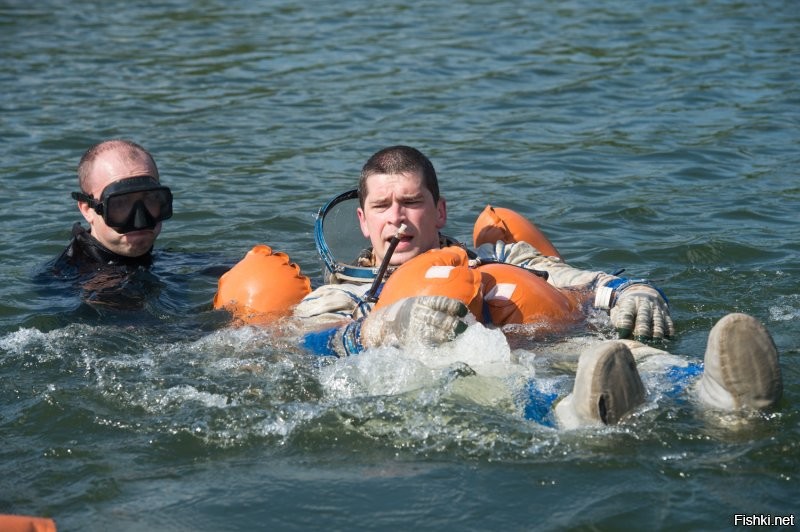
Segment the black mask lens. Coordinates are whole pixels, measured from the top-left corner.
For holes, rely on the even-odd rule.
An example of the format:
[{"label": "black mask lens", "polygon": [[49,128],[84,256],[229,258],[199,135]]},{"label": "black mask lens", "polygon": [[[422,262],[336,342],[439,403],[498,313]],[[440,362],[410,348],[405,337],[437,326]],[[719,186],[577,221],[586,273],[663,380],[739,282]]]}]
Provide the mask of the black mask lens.
[{"label": "black mask lens", "polygon": [[152,228],[160,221],[167,219],[172,216],[172,196],[168,189],[164,188],[134,192],[118,193],[107,197],[104,218],[107,224],[116,229],[129,228],[128,231],[135,229]]}]

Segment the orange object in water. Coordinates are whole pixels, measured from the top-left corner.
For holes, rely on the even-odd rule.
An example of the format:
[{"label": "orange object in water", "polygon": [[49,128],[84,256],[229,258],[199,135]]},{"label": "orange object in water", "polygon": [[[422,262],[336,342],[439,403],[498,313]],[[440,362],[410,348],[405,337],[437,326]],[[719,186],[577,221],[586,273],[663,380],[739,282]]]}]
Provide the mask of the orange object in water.
[{"label": "orange object in water", "polygon": [[273,252],[269,246],[260,244],[253,247],[240,262],[220,277],[213,305],[215,309],[225,308],[232,312],[237,319],[250,324],[265,324],[289,313],[291,308],[311,292],[311,284],[309,279],[301,274],[299,266],[290,262],[288,255],[281,252]]},{"label": "orange object in water", "polygon": [[461,300],[480,321],[482,308],[481,276],[477,271],[469,267],[469,259],[464,249],[455,246],[427,251],[408,261],[394,271],[384,285],[375,308],[384,307],[406,297],[429,295],[439,295]]},{"label": "orange object in water", "polygon": [[534,224],[518,213],[510,209],[487,205],[475,222],[473,232],[473,239],[475,248],[486,243],[493,244],[498,241],[509,243],[524,241],[532,245],[544,255],[561,258],[560,254],[547,237]]},{"label": "orange object in water", "polygon": [[47,518],[18,515],[1,514],[0,517],[0,531],[5,532],[56,532],[57,528],[54,520]]},{"label": "orange object in water", "polygon": [[507,264],[496,263],[483,265],[476,269],[482,274],[483,284],[484,302],[494,325],[544,323],[551,325],[565,325],[583,319],[578,306],[573,299],[535,274],[523,268]]}]

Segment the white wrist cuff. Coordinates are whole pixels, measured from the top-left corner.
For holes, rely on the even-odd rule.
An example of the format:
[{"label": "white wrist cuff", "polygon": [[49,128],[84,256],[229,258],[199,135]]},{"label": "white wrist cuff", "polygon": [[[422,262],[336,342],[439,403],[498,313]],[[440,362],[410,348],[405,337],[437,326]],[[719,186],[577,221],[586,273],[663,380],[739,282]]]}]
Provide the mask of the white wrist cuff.
[{"label": "white wrist cuff", "polygon": [[608,310],[611,308],[611,304],[613,300],[614,293],[614,289],[610,287],[606,286],[602,286],[597,288],[594,302],[594,307],[599,309]]}]

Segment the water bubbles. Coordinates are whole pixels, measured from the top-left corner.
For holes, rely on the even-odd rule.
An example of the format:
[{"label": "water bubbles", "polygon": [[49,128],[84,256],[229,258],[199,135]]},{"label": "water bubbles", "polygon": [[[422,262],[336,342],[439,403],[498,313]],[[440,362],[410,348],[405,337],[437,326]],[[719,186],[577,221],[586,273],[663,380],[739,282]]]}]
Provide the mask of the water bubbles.
[{"label": "water bubbles", "polygon": [[800,295],[796,294],[780,295],[775,304],[769,307],[770,320],[774,321],[785,321],[789,322],[797,320],[800,315]]}]

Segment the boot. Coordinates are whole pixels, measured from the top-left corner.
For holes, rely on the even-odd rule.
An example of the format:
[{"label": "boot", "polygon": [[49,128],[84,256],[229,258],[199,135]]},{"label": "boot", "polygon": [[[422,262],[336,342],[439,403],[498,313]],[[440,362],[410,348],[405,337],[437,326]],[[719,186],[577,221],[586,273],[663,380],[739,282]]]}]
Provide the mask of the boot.
[{"label": "boot", "polygon": [[723,317],[711,330],[705,355],[704,366],[704,373],[698,384],[697,393],[702,403],[711,408],[728,411],[747,409],[763,410],[776,404],[782,395],[782,379],[777,350],[773,340],[766,328],[756,319],[746,314],[734,313]]},{"label": "boot", "polygon": [[555,413],[559,427],[569,429],[585,426],[615,424],[636,407],[644,402],[645,392],[632,353],[624,343],[616,341],[606,341],[581,354],[579,361],[573,392],[556,404]]}]

